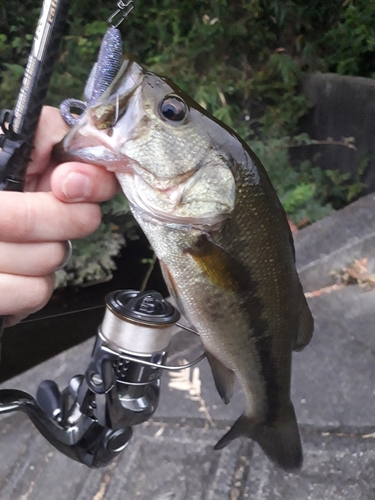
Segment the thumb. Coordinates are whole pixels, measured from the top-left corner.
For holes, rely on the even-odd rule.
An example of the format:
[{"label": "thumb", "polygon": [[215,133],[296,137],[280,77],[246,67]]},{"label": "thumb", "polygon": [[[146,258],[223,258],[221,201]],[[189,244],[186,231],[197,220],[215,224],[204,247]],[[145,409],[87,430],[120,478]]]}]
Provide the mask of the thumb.
[{"label": "thumb", "polygon": [[102,167],[93,165],[74,162],[60,164],[53,172],[51,178],[51,188],[54,195],[62,201],[67,202],[93,202],[95,203],[107,200],[114,196],[118,188],[118,184],[115,175]]}]

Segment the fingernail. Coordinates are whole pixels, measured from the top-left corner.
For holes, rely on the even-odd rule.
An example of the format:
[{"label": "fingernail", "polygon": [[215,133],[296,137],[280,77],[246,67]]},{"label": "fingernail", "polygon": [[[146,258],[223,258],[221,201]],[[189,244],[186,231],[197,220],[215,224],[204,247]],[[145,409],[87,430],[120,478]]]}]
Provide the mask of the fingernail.
[{"label": "fingernail", "polygon": [[77,202],[81,201],[85,201],[91,193],[92,183],[89,177],[84,174],[77,172],[71,172],[64,181],[62,185],[62,191],[66,198],[70,201]]}]

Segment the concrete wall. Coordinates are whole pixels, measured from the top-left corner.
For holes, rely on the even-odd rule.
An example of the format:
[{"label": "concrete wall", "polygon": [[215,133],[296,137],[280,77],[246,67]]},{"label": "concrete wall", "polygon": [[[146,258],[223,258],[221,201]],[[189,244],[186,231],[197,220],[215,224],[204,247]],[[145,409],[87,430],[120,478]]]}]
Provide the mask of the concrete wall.
[{"label": "concrete wall", "polygon": [[337,75],[337,74],[306,74],[302,81],[302,87],[312,105],[311,111],[300,120],[300,132],[307,132],[313,139],[325,140],[329,137],[339,141],[344,137],[355,137],[356,151],[343,146],[329,145],[321,145],[302,147],[291,149],[291,158],[295,164],[307,158],[313,158],[315,154],[319,153],[318,165],[325,169],[337,169],[343,173],[350,172],[354,178],[357,169],[365,157],[369,155],[369,164],[363,177],[367,187],[366,192],[375,192],[375,80],[367,78]]}]

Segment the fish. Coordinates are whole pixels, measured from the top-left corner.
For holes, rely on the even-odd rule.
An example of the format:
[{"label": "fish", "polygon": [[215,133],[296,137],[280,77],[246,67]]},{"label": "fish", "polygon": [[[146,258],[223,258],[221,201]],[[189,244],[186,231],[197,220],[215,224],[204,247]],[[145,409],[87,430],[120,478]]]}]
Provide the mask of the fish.
[{"label": "fish", "polygon": [[60,145],[60,159],[74,159],[103,166],[115,172],[135,218],[143,230],[160,262],[165,282],[180,311],[199,333],[211,367],[216,387],[224,403],[228,404],[233,393],[234,380],[238,380],[244,394],[246,410],[214,447],[219,450],[243,434],[257,442],[271,461],[287,471],[299,469],[303,461],[302,446],[294,408],[290,397],[292,353],[302,349],[310,342],[313,331],[313,320],[296,271],[293,240],[285,212],[263,166],[255,154],[236,133],[212,116],[169,79],[148,71],[131,58],[127,56],[118,74],[108,89],[94,105],[88,108],[79,123],[71,129]]}]

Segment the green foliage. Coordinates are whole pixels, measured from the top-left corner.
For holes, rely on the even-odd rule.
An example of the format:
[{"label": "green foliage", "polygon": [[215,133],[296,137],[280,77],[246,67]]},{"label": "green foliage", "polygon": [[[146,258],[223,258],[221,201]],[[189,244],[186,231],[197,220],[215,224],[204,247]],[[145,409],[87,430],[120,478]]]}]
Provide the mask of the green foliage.
[{"label": "green foliage", "polygon": [[334,200],[334,208],[338,209],[358,198],[364,190],[365,186],[361,179],[369,163],[369,154],[364,157],[364,158],[356,171],[355,178],[351,179],[350,173],[341,173],[336,170],[327,170],[324,172],[330,182],[328,184],[325,195],[327,199]]},{"label": "green foliage", "polygon": [[75,240],[72,242],[73,246],[73,254],[69,262],[69,267],[57,272],[55,286],[58,288],[72,284],[77,285],[88,283],[92,284],[106,281],[112,278],[112,271],[117,269],[113,258],[117,256],[122,248],[125,244],[125,238],[115,230],[115,226],[111,223],[106,224],[102,222],[97,231],[88,237],[82,240]]},{"label": "green foliage", "polygon": [[[336,170],[323,170],[314,165],[314,161],[305,160],[300,165],[298,170],[292,167],[288,153],[289,148],[307,145],[316,144],[320,141],[312,140],[304,133],[293,137],[285,136],[279,139],[274,138],[250,141],[249,144],[267,169],[269,176],[288,215],[297,226],[304,226],[325,217],[334,209],[341,208],[358,197],[363,190],[364,185],[361,179],[367,167],[369,159],[367,155],[357,170],[354,180],[350,180],[350,173],[343,174]],[[350,146],[353,138],[345,138],[342,143]]]},{"label": "green foliage", "polygon": [[328,70],[342,74],[346,74],[370,76],[375,76],[374,56],[375,42],[374,24],[375,22],[375,6],[374,2],[348,0],[344,2],[344,7],[340,10],[339,21],[331,30],[327,32],[323,39],[324,47],[328,48],[325,60]]},{"label": "green foliage", "polygon": [[[295,224],[300,225],[305,225],[320,219],[329,214],[332,210],[331,204],[325,201],[324,190],[323,186],[327,186],[328,179],[322,170],[312,166],[311,162],[307,161],[303,162],[298,171],[291,166],[288,153],[288,149],[291,143],[291,138],[287,136],[280,139],[271,139],[266,142],[257,140],[250,142],[250,145],[267,169],[269,176],[288,215]],[[306,143],[306,137],[302,135],[292,140],[300,139],[300,143]]]},{"label": "green foliage", "polygon": [[[373,77],[375,73],[374,49],[375,3],[367,0],[333,0],[329,2],[297,0],[151,0],[142,3],[136,0],[134,9],[122,26],[125,49],[150,70],[170,77],[207,110],[239,133],[253,148],[264,163],[289,215],[296,223],[311,222],[326,215],[333,208],[349,201],[360,194],[362,187],[359,177],[353,184],[336,172],[322,172],[311,162],[304,162],[297,171],[290,165],[287,148],[314,142],[306,136],[296,136],[298,119],[308,110],[309,104],[298,89],[302,71],[332,71],[345,74]],[[46,102],[56,106],[67,97],[81,98],[86,79],[96,58],[108,16],[117,8],[114,0],[91,2],[71,2],[68,30],[62,41],[60,57],[56,64]],[[42,0],[29,0],[26,10],[23,2],[9,0],[0,4],[0,108],[12,108],[18,92],[32,41],[32,35],[41,7]],[[112,258],[123,243],[123,233],[129,231],[129,219],[119,225],[117,210],[123,211],[115,201],[103,206],[104,220],[97,233],[84,242],[76,242],[72,268],[60,275],[60,283],[102,279],[112,272]]]}]

